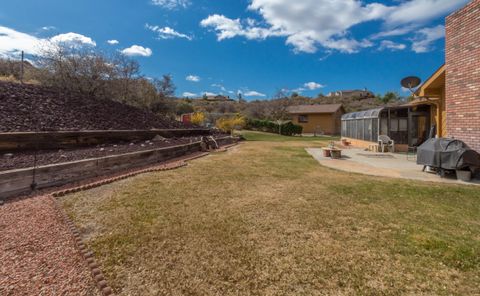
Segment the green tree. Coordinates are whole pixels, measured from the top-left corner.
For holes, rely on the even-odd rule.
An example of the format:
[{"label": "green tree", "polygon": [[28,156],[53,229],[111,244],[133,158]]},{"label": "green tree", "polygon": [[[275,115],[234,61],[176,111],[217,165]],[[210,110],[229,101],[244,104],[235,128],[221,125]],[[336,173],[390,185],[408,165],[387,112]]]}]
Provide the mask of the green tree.
[{"label": "green tree", "polygon": [[194,111],[194,109],[192,105],[188,103],[184,102],[182,102],[176,106],[176,112],[174,112],[178,115],[189,113],[193,113]]},{"label": "green tree", "polygon": [[381,94],[377,94],[375,98],[385,104],[397,101],[401,99],[399,95],[395,92],[388,91],[382,96]]}]

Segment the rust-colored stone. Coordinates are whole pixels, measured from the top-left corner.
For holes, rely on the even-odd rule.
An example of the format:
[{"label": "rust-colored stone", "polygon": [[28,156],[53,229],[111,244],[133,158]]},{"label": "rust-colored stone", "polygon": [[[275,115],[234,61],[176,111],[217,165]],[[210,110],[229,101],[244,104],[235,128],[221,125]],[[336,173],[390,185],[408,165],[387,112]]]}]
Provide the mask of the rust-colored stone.
[{"label": "rust-colored stone", "polygon": [[104,280],[97,282],[98,287],[102,290],[108,286],[107,282]]},{"label": "rust-colored stone", "polygon": [[99,268],[93,268],[92,270],[92,274],[95,276],[99,274],[101,274],[101,272]]},{"label": "rust-colored stone", "polygon": [[113,295],[113,291],[110,287],[106,287],[102,289],[103,296],[104,295],[106,296]]}]

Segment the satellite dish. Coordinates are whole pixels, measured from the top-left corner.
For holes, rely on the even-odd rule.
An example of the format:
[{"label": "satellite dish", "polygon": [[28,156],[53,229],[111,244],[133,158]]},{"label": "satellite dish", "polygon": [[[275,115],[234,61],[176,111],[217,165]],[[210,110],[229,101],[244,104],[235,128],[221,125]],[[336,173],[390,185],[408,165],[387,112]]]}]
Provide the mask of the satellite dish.
[{"label": "satellite dish", "polygon": [[419,86],[421,82],[421,79],[417,77],[413,76],[409,76],[401,80],[401,83],[402,87],[409,89],[412,93],[412,94],[414,93],[413,88],[415,88]]}]

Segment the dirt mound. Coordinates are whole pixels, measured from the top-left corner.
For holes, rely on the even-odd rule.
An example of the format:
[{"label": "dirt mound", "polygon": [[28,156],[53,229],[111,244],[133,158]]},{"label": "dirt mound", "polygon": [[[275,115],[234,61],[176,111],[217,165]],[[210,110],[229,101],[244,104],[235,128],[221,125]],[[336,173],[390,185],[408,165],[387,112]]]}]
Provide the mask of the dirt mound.
[{"label": "dirt mound", "polygon": [[0,82],[0,132],[50,131],[95,130],[134,130],[189,128],[183,124],[125,104],[109,100],[103,100],[77,94],[67,93],[45,87],[33,85],[24,85],[13,83]]}]

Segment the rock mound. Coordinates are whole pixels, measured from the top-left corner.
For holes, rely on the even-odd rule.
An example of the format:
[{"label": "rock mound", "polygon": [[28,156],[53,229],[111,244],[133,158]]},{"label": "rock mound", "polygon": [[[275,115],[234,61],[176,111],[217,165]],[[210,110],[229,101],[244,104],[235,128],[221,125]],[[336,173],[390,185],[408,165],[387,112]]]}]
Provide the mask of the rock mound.
[{"label": "rock mound", "polygon": [[158,116],[153,113],[131,106],[110,100],[102,99],[64,92],[46,87],[34,85],[23,85],[15,83],[0,82],[0,132],[54,131],[97,130],[137,130],[189,128],[183,124],[165,117]]}]

